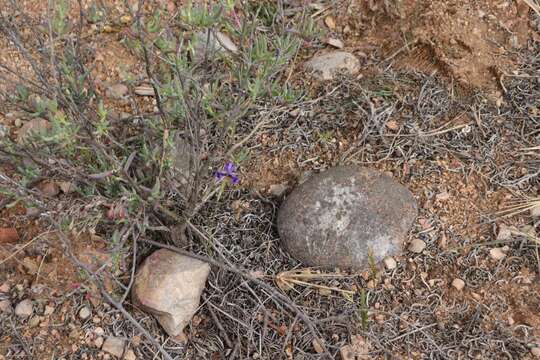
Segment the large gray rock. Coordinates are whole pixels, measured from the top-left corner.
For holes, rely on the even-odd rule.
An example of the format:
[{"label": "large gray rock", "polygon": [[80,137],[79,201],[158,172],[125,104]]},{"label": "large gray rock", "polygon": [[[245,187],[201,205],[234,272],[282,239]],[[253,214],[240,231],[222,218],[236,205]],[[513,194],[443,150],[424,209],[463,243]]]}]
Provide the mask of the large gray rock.
[{"label": "large gray rock", "polygon": [[278,230],[285,248],[296,258],[307,265],[312,266],[364,269],[369,265],[369,258],[371,255],[376,262],[388,256],[396,255],[402,251],[403,242],[417,214],[417,207],[411,192],[388,176],[377,171],[354,166],[340,166],[315,175],[293,190],[281,207],[278,216]]},{"label": "large gray rock", "polygon": [[305,69],[309,72],[314,74],[321,80],[332,80],[337,75],[342,72],[353,74],[358,73],[360,66],[359,60],[352,54],[342,51],[336,51],[320,55],[314,57],[305,64]]},{"label": "large gray rock", "polygon": [[137,272],[132,293],[134,303],[138,305],[144,310],[153,314],[168,334],[174,337],[180,334],[197,310],[199,305],[201,295],[210,270],[209,264],[165,249],[161,249],[155,252],[147,258]]}]

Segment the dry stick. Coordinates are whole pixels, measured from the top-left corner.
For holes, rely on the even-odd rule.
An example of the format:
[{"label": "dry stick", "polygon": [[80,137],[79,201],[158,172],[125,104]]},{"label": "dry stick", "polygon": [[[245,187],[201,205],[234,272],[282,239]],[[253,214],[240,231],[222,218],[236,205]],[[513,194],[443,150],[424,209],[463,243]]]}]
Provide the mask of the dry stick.
[{"label": "dry stick", "polygon": [[20,341],[21,345],[23,348],[24,352],[28,355],[29,359],[34,359],[33,354],[28,345],[22,337],[16,327],[14,323],[12,318],[10,318],[10,322],[14,333],[16,338]]},{"label": "dry stick", "polygon": [[214,322],[218,328],[226,343],[229,348],[231,349],[234,347],[229,337],[219,319],[213,309],[213,307],[217,307],[209,301],[206,296],[203,296],[204,301],[208,304],[210,305],[208,309]]},{"label": "dry stick", "polygon": [[[248,272],[233,265],[227,265],[221,262],[202,255],[195,254],[170,245],[164,244],[151,240],[145,239],[144,242],[154,246],[172,251],[182,255],[190,257],[204,262],[241,276],[263,288],[275,297],[282,301],[284,305],[297,314],[300,319],[305,323],[315,339],[320,340],[313,324],[309,317],[291,300],[286,296],[278,292],[271,286],[255,277]],[[330,359],[333,358],[321,341],[319,341],[321,344],[325,355]]]},{"label": "dry stick", "polygon": [[133,247],[132,262],[130,276],[130,280],[124,293],[120,300],[120,303],[123,303],[127,297],[129,293],[134,282],[135,276],[136,263],[137,255],[137,241],[139,237],[139,236],[132,238]]}]

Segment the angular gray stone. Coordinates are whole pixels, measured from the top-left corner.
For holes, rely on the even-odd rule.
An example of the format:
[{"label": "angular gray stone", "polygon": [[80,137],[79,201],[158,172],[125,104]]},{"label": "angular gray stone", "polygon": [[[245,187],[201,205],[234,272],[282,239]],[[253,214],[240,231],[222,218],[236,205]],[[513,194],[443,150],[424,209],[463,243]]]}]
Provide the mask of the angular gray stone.
[{"label": "angular gray stone", "polygon": [[196,60],[202,60],[206,51],[210,54],[215,53],[223,53],[229,51],[233,53],[237,53],[238,49],[237,47],[228,36],[220,32],[215,32],[211,31],[209,35],[207,31],[201,31],[194,34],[192,38],[192,43],[194,54]]},{"label": "angular gray stone", "polygon": [[15,308],[15,315],[20,316],[18,317],[26,318],[32,315],[33,311],[33,304],[31,300],[29,299],[25,299],[17,304]]},{"label": "angular gray stone", "polygon": [[408,250],[414,253],[420,253],[425,249],[427,245],[423,240],[419,239],[413,239],[410,243],[408,247]]},{"label": "angular gray stone", "polygon": [[106,96],[110,98],[119,99],[123,98],[128,92],[129,90],[127,86],[123,84],[120,83],[109,86],[106,91]]},{"label": "angular gray stone", "polygon": [[359,60],[352,54],[342,51],[336,51],[317,56],[306,62],[305,67],[307,71],[315,74],[321,80],[332,80],[339,72],[346,72],[354,75],[359,71],[360,65]]},{"label": "angular gray stone", "polygon": [[282,205],[278,214],[278,230],[284,246],[292,256],[309,266],[334,267],[360,269],[365,269],[369,264],[370,252],[376,262],[386,257],[399,254],[402,250],[402,244],[417,214],[417,205],[410,191],[385,174],[370,169],[353,166],[339,166],[315,175],[294,189]]},{"label": "angular gray stone", "polygon": [[112,336],[108,336],[105,340],[102,346],[102,350],[108,353],[120,358],[124,353],[126,345],[126,340],[122,338]]},{"label": "angular gray stone", "polygon": [[147,258],[137,272],[132,292],[134,303],[139,305],[144,310],[154,315],[158,321],[169,335],[174,336],[179,335],[198,309],[202,292],[211,267],[207,263],[164,249],[160,249]]}]

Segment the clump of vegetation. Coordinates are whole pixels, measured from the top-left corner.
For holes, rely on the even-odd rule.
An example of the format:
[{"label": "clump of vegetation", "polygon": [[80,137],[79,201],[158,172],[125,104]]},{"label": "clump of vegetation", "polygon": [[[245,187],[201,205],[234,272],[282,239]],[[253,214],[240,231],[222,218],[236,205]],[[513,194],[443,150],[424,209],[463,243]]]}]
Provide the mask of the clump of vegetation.
[{"label": "clump of vegetation", "polygon": [[268,2],[247,2],[249,11],[244,11],[231,0],[215,2],[212,6],[189,5],[174,11],[154,3],[126,9],[121,20],[130,26],[122,41],[144,64],[145,74],[138,74],[153,97],[155,106],[151,109],[137,109],[127,122],[120,120],[114,107],[97,91],[92,72],[93,54],[85,39],[92,24],[107,32],[115,25],[105,18],[111,12],[95,3],[87,8],[65,1],[52,1],[47,18],[30,34],[22,31],[22,22],[30,21],[15,0],[1,12],[0,31],[13,45],[30,72],[23,73],[9,64],[2,64],[1,78],[8,86],[1,93],[1,100],[14,109],[22,109],[29,119],[44,118],[50,125],[43,131],[32,133],[23,141],[4,140],[0,146],[1,157],[12,162],[14,173],[4,180],[3,192],[13,201],[28,202],[34,186],[42,179],[73,182],[84,201],[100,199],[122,209],[96,222],[97,226],[136,221],[146,226],[152,223],[142,218],[150,213],[169,218],[172,213],[187,222],[204,202],[226,183],[218,184],[212,173],[230,160],[238,166],[247,154],[234,145],[239,141],[236,129],[262,105],[293,102],[303,95],[283,81],[286,67],[290,64],[313,29],[309,22],[297,19],[293,28],[291,20],[279,15],[275,6]]}]

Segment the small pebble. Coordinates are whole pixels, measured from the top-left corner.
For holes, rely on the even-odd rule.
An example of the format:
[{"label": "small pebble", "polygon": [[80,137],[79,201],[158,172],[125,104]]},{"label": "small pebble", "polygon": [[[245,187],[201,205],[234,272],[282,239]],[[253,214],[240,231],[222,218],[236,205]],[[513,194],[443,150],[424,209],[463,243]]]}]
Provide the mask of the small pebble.
[{"label": "small pebble", "polygon": [[342,49],[344,47],[344,43],[340,40],[335,38],[330,38],[326,40],[326,42],[327,44],[338,49]]},{"label": "small pebble", "polygon": [[101,337],[97,337],[94,341],[94,345],[98,348],[101,348],[102,344],[103,346],[104,339],[100,336]]},{"label": "small pebble", "polygon": [[473,292],[471,294],[473,298],[477,301],[481,301],[482,297],[477,293]]},{"label": "small pebble", "polygon": [[125,340],[122,338],[110,336],[105,339],[105,340],[103,344],[102,350],[110,354],[119,357],[123,356],[125,344]]},{"label": "small pebble", "polygon": [[54,312],[55,308],[53,306],[47,305],[46,304],[43,315],[45,316],[49,316],[50,315]]},{"label": "small pebble", "polygon": [[1,301],[0,302],[0,312],[9,312],[11,308],[11,304],[9,300],[3,300]]},{"label": "small pebble", "polygon": [[335,30],[336,28],[336,23],[333,17],[331,16],[327,16],[324,20],[325,23],[330,30]]},{"label": "small pebble", "polygon": [[42,319],[38,316],[33,316],[28,322],[28,326],[30,327],[34,327],[38,326],[41,320]]},{"label": "small pebble", "polygon": [[449,193],[445,191],[446,192],[442,192],[436,195],[436,200],[440,202],[444,202],[450,199],[450,195]]},{"label": "small pebble", "polygon": [[111,98],[120,99],[124,97],[128,92],[129,90],[127,86],[123,84],[116,84],[108,87],[106,91],[106,96]]},{"label": "small pebble", "polygon": [[506,256],[502,248],[491,248],[489,252],[491,258],[494,260],[498,261],[504,259]]},{"label": "small pebble", "polygon": [[413,239],[409,245],[408,250],[415,253],[420,253],[426,248],[426,244],[423,240],[417,239]]},{"label": "small pebble", "polygon": [[93,332],[94,332],[95,335],[99,336],[103,336],[105,332],[104,333],[104,329],[100,327],[96,327]]},{"label": "small pebble", "polygon": [[125,360],[135,360],[137,359],[135,354],[132,349],[128,349],[125,354],[124,357]]},{"label": "small pebble", "polygon": [[10,290],[10,285],[6,282],[4,283],[0,286],[0,292],[4,293],[8,293]]},{"label": "small pebble", "polygon": [[85,320],[89,318],[91,316],[91,312],[89,308],[86,306],[82,307],[79,312],[79,317],[81,320]]},{"label": "small pebble", "polygon": [[452,285],[456,290],[461,291],[462,291],[465,286],[465,282],[461,279],[457,278],[452,281]]},{"label": "small pebble", "polygon": [[35,207],[30,207],[26,208],[26,215],[30,217],[35,217],[39,215],[40,215],[41,212],[39,208]]},{"label": "small pebble", "polygon": [[507,225],[503,224],[502,223],[499,227],[499,231],[497,235],[497,241],[505,241],[510,239],[512,234],[511,235],[511,230]]},{"label": "small pebble", "polygon": [[49,197],[53,197],[57,196],[60,192],[60,188],[56,182],[52,181],[44,181],[38,185],[38,189],[45,195]]},{"label": "small pebble", "polygon": [[391,270],[395,269],[397,267],[397,263],[395,259],[392,257],[388,256],[383,259],[383,262],[386,268],[386,269]]},{"label": "small pebble", "polygon": [[387,122],[386,125],[387,128],[392,131],[396,131],[399,130],[399,126],[398,122],[394,120],[391,120]]},{"label": "small pebble", "polygon": [[269,191],[271,195],[278,197],[282,196],[288,189],[288,187],[286,183],[283,183],[279,184],[274,184],[269,187]]},{"label": "small pebble", "polygon": [[25,318],[31,316],[33,312],[33,304],[31,300],[27,299],[25,299],[17,304],[15,308],[15,314],[20,317]]}]

